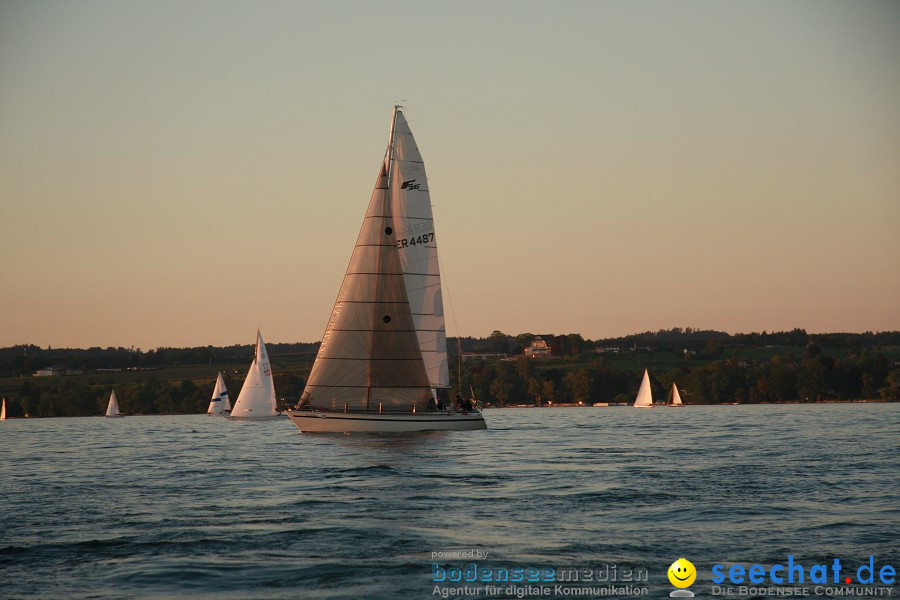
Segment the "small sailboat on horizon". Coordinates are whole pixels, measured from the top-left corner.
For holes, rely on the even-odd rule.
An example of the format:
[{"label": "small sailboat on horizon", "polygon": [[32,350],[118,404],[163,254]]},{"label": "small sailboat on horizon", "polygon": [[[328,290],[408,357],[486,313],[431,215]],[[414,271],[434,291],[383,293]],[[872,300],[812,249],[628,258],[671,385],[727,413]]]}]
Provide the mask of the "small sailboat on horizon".
[{"label": "small sailboat on horizon", "polygon": [[674,407],[683,407],[684,405],[681,398],[676,384],[673,381],[672,387],[670,403],[667,404],[667,406]]},{"label": "small sailboat on horizon", "polygon": [[221,372],[219,372],[216,383],[207,412],[211,416],[218,416],[230,411],[231,407],[228,398],[228,393]]},{"label": "small sailboat on horizon", "polygon": [[120,411],[118,403],[116,393],[112,389],[107,408],[105,415],[107,417],[124,417],[125,415]]},{"label": "small sailboat on horizon", "polygon": [[5,396],[2,400],[2,408],[0,408],[0,420],[7,420],[7,413],[6,400]]},{"label": "small sailboat on horizon", "polygon": [[645,369],[640,387],[633,405],[634,407],[645,408],[651,408],[653,405],[652,394],[648,371],[649,370]]},{"label": "small sailboat on horizon", "polygon": [[241,390],[230,414],[226,418],[230,420],[269,420],[281,417],[276,410],[276,397],[271,366],[262,336],[258,329],[255,354]]}]

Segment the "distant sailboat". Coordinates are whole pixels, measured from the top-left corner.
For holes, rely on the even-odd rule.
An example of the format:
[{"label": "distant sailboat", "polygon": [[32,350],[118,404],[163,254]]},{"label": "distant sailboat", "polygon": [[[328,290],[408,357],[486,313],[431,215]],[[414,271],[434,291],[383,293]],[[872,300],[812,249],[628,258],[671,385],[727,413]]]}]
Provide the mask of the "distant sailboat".
[{"label": "distant sailboat", "polygon": [[671,401],[667,406],[678,407],[684,406],[682,401],[677,387],[673,381],[672,388]]},{"label": "distant sailboat", "polygon": [[254,420],[273,419],[279,416],[276,410],[276,397],[271,367],[264,342],[260,332],[258,331],[255,357],[249,369],[242,388],[228,419],[235,420]]},{"label": "distant sailboat", "polygon": [[645,369],[643,377],[637,396],[633,405],[634,407],[649,408],[653,406],[652,395],[648,371]]},{"label": "distant sailboat", "polygon": [[298,408],[287,412],[295,424],[303,432],[403,432],[433,430],[474,430],[487,428],[482,416],[471,401],[461,401],[455,411],[437,400],[437,390],[450,387],[440,274],[430,198],[423,160],[401,109],[395,105],[387,149],[349,265]]},{"label": "distant sailboat", "polygon": [[105,416],[108,417],[124,417],[119,408],[116,394],[113,389],[110,396],[107,409]]},{"label": "distant sailboat", "polygon": [[207,414],[210,415],[220,415],[226,412],[226,405],[229,412],[231,408],[228,398],[228,393],[223,380],[222,373],[219,371],[216,383],[208,409]]},{"label": "distant sailboat", "polygon": [[0,420],[5,420],[7,419],[6,406],[6,398],[2,398],[2,408],[0,408]]}]

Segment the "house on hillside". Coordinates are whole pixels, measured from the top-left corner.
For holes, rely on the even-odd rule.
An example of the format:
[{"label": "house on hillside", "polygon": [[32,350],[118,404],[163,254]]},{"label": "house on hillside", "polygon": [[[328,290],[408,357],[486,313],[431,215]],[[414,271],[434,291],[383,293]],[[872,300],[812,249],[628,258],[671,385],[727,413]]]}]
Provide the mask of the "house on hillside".
[{"label": "house on hillside", "polygon": [[58,376],[65,375],[67,371],[67,366],[60,364],[56,364],[39,370],[34,373],[34,376],[37,377]]},{"label": "house on hillside", "polygon": [[68,375],[79,375],[83,373],[83,371],[79,369],[73,369],[61,364],[56,364],[37,371],[32,375],[36,377],[48,377]]},{"label": "house on hillside", "polygon": [[539,336],[534,338],[524,350],[525,355],[532,358],[545,358],[551,356],[551,348],[542,337]]}]

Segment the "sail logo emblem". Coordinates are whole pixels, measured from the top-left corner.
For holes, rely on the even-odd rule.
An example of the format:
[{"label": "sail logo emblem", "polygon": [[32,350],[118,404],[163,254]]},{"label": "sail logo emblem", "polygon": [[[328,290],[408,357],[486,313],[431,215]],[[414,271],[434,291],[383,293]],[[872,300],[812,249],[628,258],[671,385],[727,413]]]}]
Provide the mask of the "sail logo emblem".
[{"label": "sail logo emblem", "polygon": [[420,184],[415,183],[415,179],[412,180],[404,181],[401,186],[401,190],[409,189],[410,190],[416,190],[420,189]]}]

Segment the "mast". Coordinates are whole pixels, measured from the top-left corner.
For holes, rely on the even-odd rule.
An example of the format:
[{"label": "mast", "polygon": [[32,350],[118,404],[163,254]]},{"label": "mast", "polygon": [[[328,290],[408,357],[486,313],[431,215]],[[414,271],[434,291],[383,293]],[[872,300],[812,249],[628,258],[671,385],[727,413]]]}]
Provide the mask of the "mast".
[{"label": "mast", "polygon": [[392,179],[392,164],[394,160],[394,138],[397,114],[399,109],[402,108],[400,104],[394,104],[393,108],[389,138],[387,152],[387,184],[388,194],[390,194]]},{"label": "mast", "polygon": [[463,365],[462,352],[461,339],[459,335],[459,331],[457,329],[457,340],[458,362],[458,387],[460,397],[463,393],[462,388],[462,371]]}]

